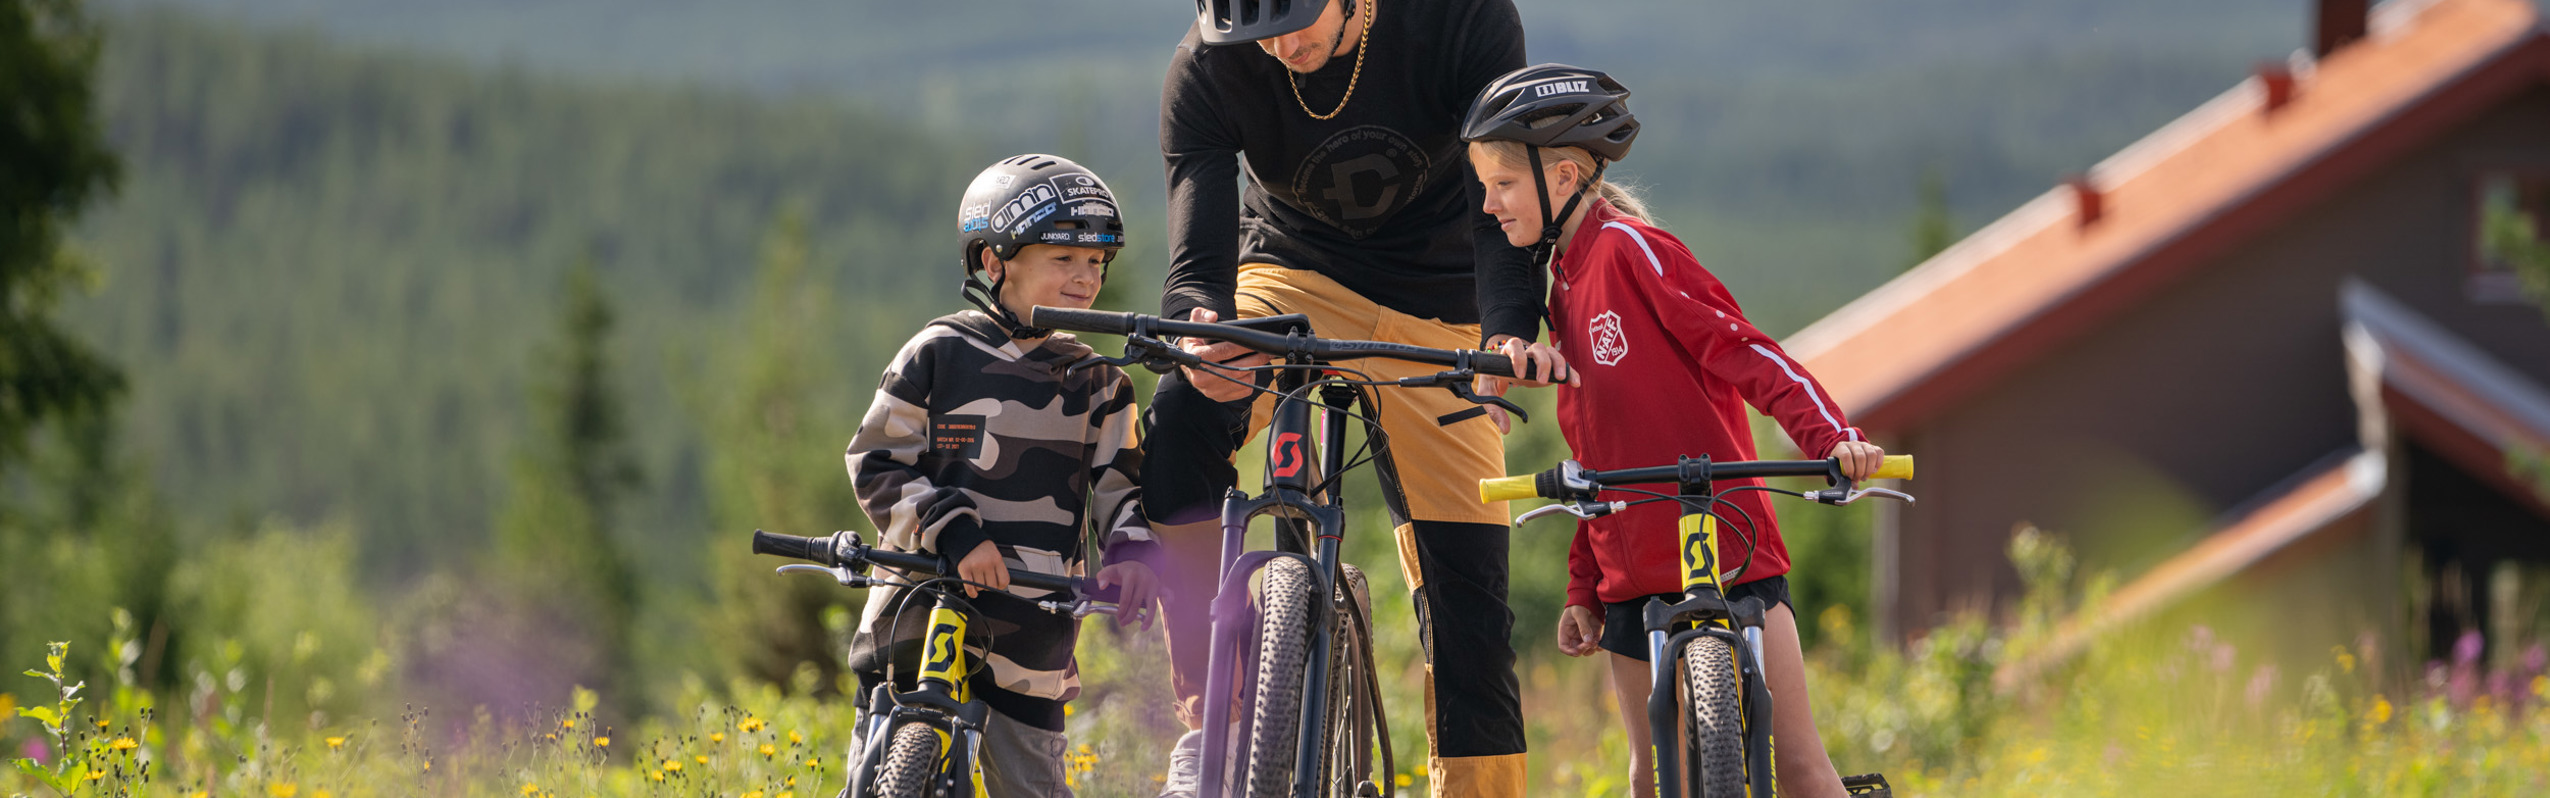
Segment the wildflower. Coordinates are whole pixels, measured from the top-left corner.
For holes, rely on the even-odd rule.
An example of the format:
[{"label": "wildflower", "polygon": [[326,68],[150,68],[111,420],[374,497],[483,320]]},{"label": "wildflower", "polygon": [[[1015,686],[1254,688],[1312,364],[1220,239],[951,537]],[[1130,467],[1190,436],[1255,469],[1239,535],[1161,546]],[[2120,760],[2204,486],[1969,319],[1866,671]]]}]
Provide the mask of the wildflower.
[{"label": "wildflower", "polygon": [[106,720],[96,720],[94,721],[96,728],[102,731],[106,729],[110,726],[110,721]]},{"label": "wildflower", "polygon": [[128,737],[119,737],[110,742],[109,747],[117,751],[129,751],[138,747],[138,743],[132,738]]},{"label": "wildflower", "polygon": [[605,748],[609,747],[611,738],[606,736],[604,737],[598,737],[594,739],[594,746],[600,748]]},{"label": "wildflower", "polygon": [[331,792],[327,790],[322,789],[314,792],[313,798],[333,798]]},{"label": "wildflower", "polygon": [[268,794],[274,798],[294,798],[298,791],[296,783],[277,783],[268,785]]},{"label": "wildflower", "polygon": [[679,772],[683,767],[680,761],[673,759],[667,759],[662,763],[661,770],[665,772]]},{"label": "wildflower", "polygon": [[2531,690],[2535,696],[2550,701],[2550,676],[2543,676],[2537,675],[2532,679]]},{"label": "wildflower", "polygon": [[722,743],[725,738],[725,734],[722,732],[715,732],[710,735],[710,741],[713,743]]},{"label": "wildflower", "polygon": [[1076,714],[1074,707],[1070,704],[1064,704],[1063,711],[1067,718]]},{"label": "wildflower", "polygon": [[788,732],[787,736],[792,746],[802,744],[803,739],[797,730],[792,729]]},{"label": "wildflower", "polygon": [[775,756],[776,750],[775,746],[771,744],[765,743],[759,746],[759,753],[767,759]]},{"label": "wildflower", "polygon": [[765,727],[765,722],[757,717],[752,717],[748,716],[738,723],[738,727],[739,731],[749,733],[758,731]]},{"label": "wildflower", "polygon": [[1406,773],[1395,774],[1393,781],[1397,787],[1409,787],[1412,783],[1412,777]]},{"label": "wildflower", "polygon": [[208,791],[203,790],[199,790],[192,793],[188,794],[187,798],[209,798],[210,795]]},{"label": "wildflower", "polygon": [[763,798],[764,792],[759,790],[756,790],[745,793],[741,798]]},{"label": "wildflower", "polygon": [[329,751],[340,750],[346,743],[348,738],[343,736],[332,736],[324,739]]},{"label": "wildflower", "polygon": [[665,781],[665,777],[662,772],[658,772],[650,774],[652,781],[660,783]]},{"label": "wildflower", "polygon": [[709,760],[706,756],[703,755],[699,756],[695,756],[694,758],[696,762],[703,765],[708,764]]},{"label": "wildflower", "polygon": [[819,770],[822,768],[820,757],[808,759],[805,764],[808,769]]},{"label": "wildflower", "polygon": [[89,781],[97,781],[102,779],[107,775],[106,771],[102,770],[92,770],[85,774],[85,779]]},{"label": "wildflower", "polygon": [[570,717],[562,720],[562,729],[567,730],[571,730],[575,728],[575,722],[574,718]]},{"label": "wildflower", "polygon": [[2331,650],[2335,653],[2336,660],[2343,673],[2352,674],[2356,666],[2356,659],[2353,654],[2341,646],[2333,646]]},{"label": "wildflower", "polygon": [[2378,725],[2386,723],[2394,712],[2393,707],[2385,696],[2377,695],[2369,714],[2373,725]]},{"label": "wildflower", "polygon": [[548,733],[543,736],[546,741],[554,742],[558,739],[557,734],[553,733]]},{"label": "wildflower", "polygon": [[[793,791],[783,791],[774,796],[774,798],[794,798]],[[791,783],[793,784],[793,779]]]},{"label": "wildflower", "polygon": [[520,789],[520,794],[524,796],[533,796],[538,794],[539,790],[536,783],[526,782]]}]

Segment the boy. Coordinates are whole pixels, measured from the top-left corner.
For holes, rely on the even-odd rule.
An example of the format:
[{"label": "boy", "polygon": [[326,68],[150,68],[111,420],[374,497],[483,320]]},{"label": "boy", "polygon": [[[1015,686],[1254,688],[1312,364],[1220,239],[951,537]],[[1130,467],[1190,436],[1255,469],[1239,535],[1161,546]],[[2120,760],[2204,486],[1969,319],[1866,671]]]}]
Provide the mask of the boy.
[{"label": "boy", "polygon": [[[979,174],[961,199],[959,217],[964,297],[978,307],[931,321],[897,353],[845,457],[858,494],[888,549],[941,554],[957,564],[957,576],[994,590],[964,589],[994,637],[968,687],[991,708],[980,759],[989,796],[1065,796],[1063,705],[1078,693],[1075,618],[1035,607],[1042,590],[1006,592],[1010,568],[1050,573],[1075,573],[1084,557],[1082,525],[1093,518],[1103,540],[1097,585],[1122,587],[1120,625],[1157,595],[1157,578],[1148,564],[1158,547],[1139,508],[1137,418],[1132,385],[1120,369],[1105,364],[1069,369],[1093,351],[1068,335],[1026,326],[1033,306],[1088,308],[1103,284],[1107,265],[1124,243],[1122,220],[1110,190],[1094,174],[1065,158],[1029,154],[1002,160]],[[882,588],[869,596],[849,662],[866,692],[882,682],[889,656],[907,656],[898,674],[908,675],[931,602]],[[901,640],[881,642],[891,628]],[[901,604],[900,624],[888,612]]]}]

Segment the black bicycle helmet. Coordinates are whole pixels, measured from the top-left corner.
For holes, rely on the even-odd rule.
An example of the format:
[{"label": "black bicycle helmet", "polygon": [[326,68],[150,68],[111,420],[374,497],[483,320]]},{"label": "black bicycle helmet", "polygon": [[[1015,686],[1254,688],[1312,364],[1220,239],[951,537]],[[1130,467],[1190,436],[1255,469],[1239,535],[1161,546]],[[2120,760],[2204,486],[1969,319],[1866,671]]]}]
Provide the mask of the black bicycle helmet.
[{"label": "black bicycle helmet", "polygon": [[1196,29],[1202,42],[1209,45],[1224,45],[1251,42],[1296,32],[1313,25],[1333,0],[1195,0],[1197,11]]},{"label": "black bicycle helmet", "polygon": [[959,214],[960,257],[965,276],[960,292],[967,300],[995,319],[1013,338],[1037,338],[1052,331],[1029,327],[997,300],[1006,278],[984,282],[978,253],[987,247],[1002,262],[1015,258],[1026,245],[1043,244],[1105,249],[1110,261],[1126,242],[1120,210],[1109,187],[1090,170],[1062,157],[1028,153],[1001,160],[979,174],[963,194]]},{"label": "black bicycle helmet", "polygon": [[1506,74],[1488,84],[1472,104],[1461,134],[1465,141],[1508,140],[1541,147],[1574,146],[1584,148],[1606,162],[1625,158],[1640,127],[1625,101],[1631,92],[1604,72],[1560,64],[1540,64]]},{"label": "black bicycle helmet", "polygon": [[[1543,219],[1541,240],[1530,251],[1536,265],[1547,264],[1563,231],[1563,221],[1573,213],[1589,188],[1599,183],[1607,165],[1626,156],[1640,127],[1624,101],[1631,92],[1604,72],[1560,64],[1540,64],[1505,74],[1487,85],[1473,103],[1463,125],[1462,139],[1471,142],[1501,140],[1524,143]],[[1595,169],[1554,215],[1550,209],[1540,148],[1568,146],[1583,148],[1595,155]]]}]

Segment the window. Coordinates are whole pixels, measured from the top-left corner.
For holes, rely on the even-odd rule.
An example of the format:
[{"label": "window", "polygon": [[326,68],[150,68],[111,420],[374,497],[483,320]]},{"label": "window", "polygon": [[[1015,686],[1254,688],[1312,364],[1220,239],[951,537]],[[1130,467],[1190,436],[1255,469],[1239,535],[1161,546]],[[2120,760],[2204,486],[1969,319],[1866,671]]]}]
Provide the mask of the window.
[{"label": "window", "polygon": [[2550,170],[2483,172],[2476,185],[2476,217],[2473,268],[2467,283],[2467,293],[2473,301],[2495,303],[2535,301],[2550,297]]}]

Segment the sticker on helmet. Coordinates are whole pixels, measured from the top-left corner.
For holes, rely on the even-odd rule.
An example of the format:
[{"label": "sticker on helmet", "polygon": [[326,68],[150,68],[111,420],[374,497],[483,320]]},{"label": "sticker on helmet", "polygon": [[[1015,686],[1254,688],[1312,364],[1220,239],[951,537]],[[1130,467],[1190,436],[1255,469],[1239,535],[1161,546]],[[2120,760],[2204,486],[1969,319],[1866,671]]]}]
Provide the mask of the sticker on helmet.
[{"label": "sticker on helmet", "polygon": [[991,217],[990,227],[1002,229],[1010,229],[1015,233],[1024,231],[1024,225],[1013,227],[1013,223],[1032,212],[1043,210],[1024,223],[1031,224],[1052,211],[1052,204],[1059,199],[1053,187],[1045,183],[1028,187],[1007,203]]},{"label": "sticker on helmet", "polygon": [[1540,85],[1535,87],[1535,97],[1546,97],[1554,94],[1565,93],[1588,93],[1588,81],[1582,80],[1558,81]]}]

